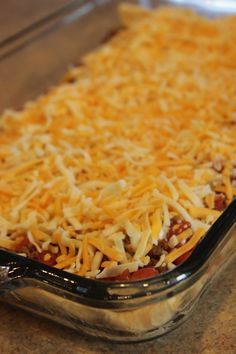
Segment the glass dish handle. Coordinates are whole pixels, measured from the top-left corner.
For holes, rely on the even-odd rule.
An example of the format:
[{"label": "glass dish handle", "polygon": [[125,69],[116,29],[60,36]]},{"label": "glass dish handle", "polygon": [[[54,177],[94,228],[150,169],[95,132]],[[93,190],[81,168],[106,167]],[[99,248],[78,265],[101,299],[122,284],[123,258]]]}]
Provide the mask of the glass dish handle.
[{"label": "glass dish handle", "polygon": [[7,292],[10,287],[8,286],[10,285],[9,282],[10,281],[8,276],[9,268],[9,267],[4,266],[0,266],[0,295],[5,294]]},{"label": "glass dish handle", "polygon": [[14,259],[14,255],[12,255],[4,250],[0,250],[0,296],[1,296],[17,288],[24,286],[24,284],[23,277],[26,270],[26,266],[20,262],[18,262]]}]

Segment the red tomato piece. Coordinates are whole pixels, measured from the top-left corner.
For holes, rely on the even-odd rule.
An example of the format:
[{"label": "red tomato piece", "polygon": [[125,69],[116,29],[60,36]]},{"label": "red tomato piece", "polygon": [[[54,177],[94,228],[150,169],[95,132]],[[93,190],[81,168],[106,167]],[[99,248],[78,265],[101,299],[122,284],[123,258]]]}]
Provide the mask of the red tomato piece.
[{"label": "red tomato piece", "polygon": [[[56,259],[58,256],[58,254],[54,254],[47,251],[42,251],[44,252],[39,253],[36,249],[30,242],[27,237],[27,236],[23,235],[25,236],[19,237],[19,238],[17,246],[15,248],[15,252],[20,253],[26,253],[29,258],[33,259],[50,266],[54,266],[56,263]],[[50,254],[50,259],[45,261],[44,257],[46,254]]]},{"label": "red tomato piece", "polygon": [[188,259],[192,252],[193,251],[189,251],[185,253],[175,260],[174,263],[175,265],[179,265],[183,263],[184,261]]},{"label": "red tomato piece", "polygon": [[137,280],[141,280],[149,278],[159,274],[159,271],[154,268],[148,267],[150,268],[142,268],[132,273],[130,273],[128,269],[124,270],[121,274],[115,277],[104,278],[104,280],[111,281],[124,281]]},{"label": "red tomato piece", "polygon": [[125,269],[121,274],[115,277],[107,278],[104,280],[119,281],[129,281],[130,279],[130,273],[128,269]]},{"label": "red tomato piece", "polygon": [[30,245],[30,241],[28,240],[27,236],[21,236],[23,237],[19,237],[19,243],[16,245],[15,250],[18,253],[24,253],[24,252],[28,247]]},{"label": "red tomato piece", "polygon": [[150,268],[146,267],[148,268],[141,268],[131,274],[130,279],[131,280],[140,280],[149,278],[159,274],[159,271],[157,269],[149,267]]},{"label": "red tomato piece", "polygon": [[[42,251],[44,252],[38,253],[37,258],[38,261],[50,266],[52,266],[56,264],[56,259],[58,256],[58,254],[54,254],[47,251]],[[50,254],[50,259],[45,261],[44,257],[46,254]]]}]

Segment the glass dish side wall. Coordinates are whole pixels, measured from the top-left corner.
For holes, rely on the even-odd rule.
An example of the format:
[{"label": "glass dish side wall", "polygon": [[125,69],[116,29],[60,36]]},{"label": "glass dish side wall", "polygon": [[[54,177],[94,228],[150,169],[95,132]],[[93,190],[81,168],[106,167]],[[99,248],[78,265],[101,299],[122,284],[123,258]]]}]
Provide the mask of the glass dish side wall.
[{"label": "glass dish side wall", "polygon": [[184,282],[170,288],[160,293],[152,295],[151,294],[137,300],[132,296],[130,300],[122,300],[119,307],[111,303],[111,308],[107,308],[107,306],[96,301],[90,306],[82,303],[80,298],[58,288],[30,279],[25,279],[25,287],[12,292],[3,296],[2,300],[65,325],[79,331],[92,335],[110,340],[130,342],[145,340],[159,336],[175,328],[188,317],[204,290],[208,287],[215,276],[219,276],[221,272],[229,263],[235,251],[235,246],[236,226],[234,226],[225,237],[219,246],[204,265],[192,276]]},{"label": "glass dish side wall", "polygon": [[[176,285],[172,285],[164,291],[146,295],[137,299],[133,295],[115,305],[111,300],[109,307],[96,301],[85,304],[80,296],[69,292],[58,287],[49,285],[47,279],[41,281],[30,278],[24,277],[21,284],[22,288],[15,290],[11,285],[11,292],[3,296],[3,300],[57,321],[66,325],[100,337],[116,340],[127,341],[134,341],[148,339],[162,334],[179,324],[189,313],[214,274],[219,274],[219,269],[225,265],[234,251],[235,225],[232,231],[225,235],[215,251],[205,263],[183,282]],[[100,44],[109,32],[120,26],[117,14],[117,5],[123,1],[107,1],[97,1],[77,1],[80,6],[55,19],[49,21],[11,43],[0,49],[0,91],[0,111],[8,107],[20,107],[26,100],[34,98],[60,79],[70,64],[78,61],[82,55]],[[128,1],[132,3],[140,3],[155,6],[162,4],[176,3],[180,1],[157,1]],[[139,290],[138,285],[134,285],[132,294]],[[188,4],[199,3],[195,1],[181,1]],[[187,274],[183,273],[183,278]]]}]

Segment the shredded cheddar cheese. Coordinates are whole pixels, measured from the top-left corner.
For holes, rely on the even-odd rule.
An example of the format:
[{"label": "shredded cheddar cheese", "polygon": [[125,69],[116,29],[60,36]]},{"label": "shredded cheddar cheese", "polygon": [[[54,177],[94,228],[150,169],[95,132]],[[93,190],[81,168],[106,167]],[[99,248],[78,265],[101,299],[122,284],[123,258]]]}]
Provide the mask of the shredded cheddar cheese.
[{"label": "shredded cheddar cheese", "polygon": [[[83,58],[82,64],[70,70],[64,81],[33,102],[28,102],[21,111],[5,110],[0,121],[0,247],[19,252],[32,248],[39,254],[43,254],[42,261],[52,263],[55,257],[55,267],[83,276],[102,278],[118,276],[125,270],[134,272],[154,261],[154,266],[160,270],[173,268],[177,259],[195,247],[208,229],[235,196],[236,140],[235,114],[236,110],[236,17],[205,19],[188,10],[166,7],[151,11],[129,5],[121,5],[120,14],[125,27],[109,41]],[[184,222],[188,223],[187,228],[180,229]]]},{"label": "shredded cheddar cheese", "polygon": [[177,248],[172,251],[167,255],[165,259],[167,263],[171,263],[177,259],[179,257],[193,248],[201,238],[204,235],[205,231],[204,229],[198,229],[192,237],[186,244],[179,248]]}]

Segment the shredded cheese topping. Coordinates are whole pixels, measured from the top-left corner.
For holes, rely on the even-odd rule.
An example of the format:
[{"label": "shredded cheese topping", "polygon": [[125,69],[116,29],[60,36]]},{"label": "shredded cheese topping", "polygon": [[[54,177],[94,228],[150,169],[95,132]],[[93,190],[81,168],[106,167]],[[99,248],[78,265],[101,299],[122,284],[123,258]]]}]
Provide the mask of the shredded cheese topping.
[{"label": "shredded cheese topping", "polygon": [[[64,81],[33,102],[28,102],[22,111],[5,110],[0,122],[0,246],[17,252],[24,236],[47,262],[55,256],[55,267],[83,276],[102,278],[117,276],[127,269],[131,272],[149,264],[151,251],[167,239],[169,252],[162,252],[155,266],[167,265],[167,269],[172,269],[176,259],[195,247],[208,228],[221,214],[216,205],[216,200],[222,192],[227,206],[236,194],[235,178],[236,152],[236,17],[230,17],[208,20],[188,10],[166,7],[151,12],[134,6],[123,5],[120,10],[125,28],[107,43],[85,57],[81,65],[70,70]],[[173,218],[187,222],[192,226],[168,239],[168,235]]]}]

